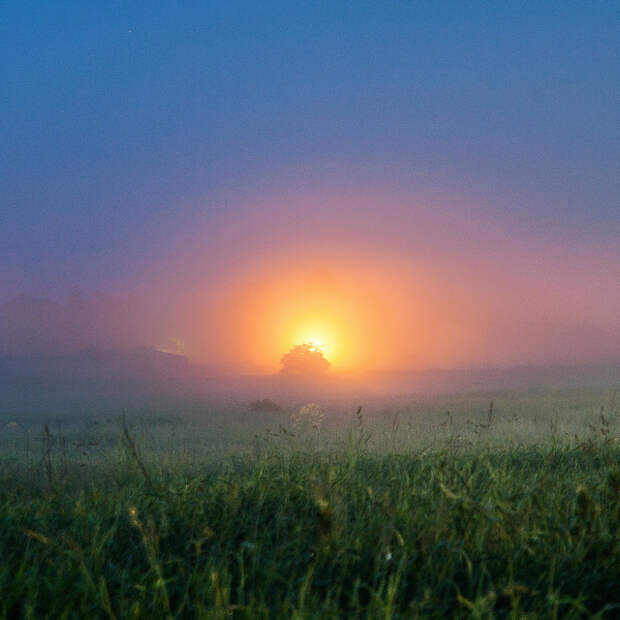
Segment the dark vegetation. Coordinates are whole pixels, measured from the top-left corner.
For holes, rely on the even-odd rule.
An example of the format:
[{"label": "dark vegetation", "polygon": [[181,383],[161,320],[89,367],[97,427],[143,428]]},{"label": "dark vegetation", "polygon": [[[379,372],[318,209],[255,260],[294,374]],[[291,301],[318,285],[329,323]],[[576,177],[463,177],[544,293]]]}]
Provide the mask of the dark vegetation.
[{"label": "dark vegetation", "polygon": [[281,411],[282,407],[272,400],[268,398],[252,401],[249,406],[251,411],[260,412],[274,412]]},{"label": "dark vegetation", "polygon": [[330,369],[330,363],[325,357],[321,349],[311,343],[302,343],[295,346],[281,358],[282,367],[281,371],[283,374],[306,375],[323,375]]},{"label": "dark vegetation", "polygon": [[[227,436],[232,447],[227,456],[208,459],[180,451],[177,433],[192,422],[176,416],[89,421],[87,435],[52,423],[31,434],[17,421],[6,427],[0,455],[0,616],[5,617],[127,617],[150,618],[183,617],[243,618],[340,617],[399,618],[422,617],[618,617],[620,610],[620,453],[614,412],[606,410],[584,421],[581,436],[563,434],[562,421],[543,421],[551,434],[530,441],[493,443],[510,411],[501,402],[488,403],[475,420],[461,419],[461,410],[445,414],[421,442],[398,443],[406,433],[405,412],[372,422],[362,409],[348,416],[338,429],[307,425],[308,436],[292,433],[285,411],[252,412],[253,439]],[[213,426],[200,436],[190,427],[186,440],[203,442],[220,427],[220,443],[225,437],[224,418],[214,417]],[[317,413],[318,405],[307,405],[295,412],[294,419]],[[31,437],[13,450],[7,437]]]}]

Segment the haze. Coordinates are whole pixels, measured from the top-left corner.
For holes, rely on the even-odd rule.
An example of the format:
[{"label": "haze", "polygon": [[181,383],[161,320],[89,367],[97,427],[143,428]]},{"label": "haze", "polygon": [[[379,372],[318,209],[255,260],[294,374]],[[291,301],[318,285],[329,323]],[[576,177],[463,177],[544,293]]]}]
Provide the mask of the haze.
[{"label": "haze", "polygon": [[7,2],[0,9],[0,40],[2,83],[0,209],[0,353],[13,355],[146,346],[187,356],[191,362],[255,373],[274,373],[284,352],[303,339],[322,338],[334,371],[351,371],[616,362],[620,360],[620,148],[618,4],[553,2],[493,7],[480,3],[311,3],[303,7],[247,3],[108,3],[104,6]]}]

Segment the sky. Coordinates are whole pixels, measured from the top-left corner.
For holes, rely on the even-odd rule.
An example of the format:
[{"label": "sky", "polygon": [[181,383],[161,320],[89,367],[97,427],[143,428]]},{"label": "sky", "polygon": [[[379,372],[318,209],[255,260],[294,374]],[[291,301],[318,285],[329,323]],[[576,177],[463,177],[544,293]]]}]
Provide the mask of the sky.
[{"label": "sky", "polygon": [[[225,2],[23,2],[0,3],[0,304],[22,293],[68,305],[77,289],[105,317],[107,339],[112,315],[125,344],[141,343],[185,353],[196,361],[238,363],[274,370],[281,355],[300,339],[321,341],[336,368],[455,366],[473,364],[576,363],[620,358],[620,4],[613,2]],[[89,339],[106,345],[93,318]]]}]

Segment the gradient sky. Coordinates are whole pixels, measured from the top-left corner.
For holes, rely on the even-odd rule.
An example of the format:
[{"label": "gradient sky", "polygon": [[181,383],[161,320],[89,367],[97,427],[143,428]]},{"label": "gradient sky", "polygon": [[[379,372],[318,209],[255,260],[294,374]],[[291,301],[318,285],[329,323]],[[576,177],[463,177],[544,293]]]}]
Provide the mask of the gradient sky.
[{"label": "gradient sky", "polygon": [[[149,328],[140,337],[151,342],[182,339],[197,359],[223,358],[272,364],[289,337],[263,325],[292,307],[305,316],[325,297],[338,306],[339,322],[361,321],[344,339],[361,352],[362,333],[368,333],[368,351],[346,360],[350,366],[376,358],[385,366],[592,360],[620,356],[620,4],[616,2],[243,2],[21,2],[0,3],[0,303],[21,292],[66,300],[74,287],[133,297]],[[362,319],[350,319],[357,299],[384,299]],[[308,301],[300,283],[327,272],[324,282]],[[397,336],[413,319],[415,347],[396,346]],[[244,346],[245,340],[267,339],[258,353]],[[238,334],[224,343],[219,335],[224,327]],[[376,328],[380,316],[390,325],[390,335]],[[551,324],[560,331],[549,341],[542,336]],[[574,335],[584,325],[585,342]],[[381,340],[391,353],[380,356]]]}]

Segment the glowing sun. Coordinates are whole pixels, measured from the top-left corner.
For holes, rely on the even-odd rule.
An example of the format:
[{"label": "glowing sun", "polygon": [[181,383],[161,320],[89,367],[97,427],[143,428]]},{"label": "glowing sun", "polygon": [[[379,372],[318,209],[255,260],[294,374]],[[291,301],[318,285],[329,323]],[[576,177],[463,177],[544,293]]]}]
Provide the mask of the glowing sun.
[{"label": "glowing sun", "polygon": [[293,331],[290,341],[290,345],[305,344],[310,344],[313,349],[321,352],[326,359],[332,361],[334,357],[338,358],[338,340],[334,329],[326,325],[321,325],[320,329],[315,325],[308,327],[303,327]]}]

